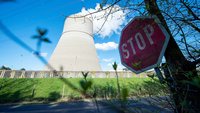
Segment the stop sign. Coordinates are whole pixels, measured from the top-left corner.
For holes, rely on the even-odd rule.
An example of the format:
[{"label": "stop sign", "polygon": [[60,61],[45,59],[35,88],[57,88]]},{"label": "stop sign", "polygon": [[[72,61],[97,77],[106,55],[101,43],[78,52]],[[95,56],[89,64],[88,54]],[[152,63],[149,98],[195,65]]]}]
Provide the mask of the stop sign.
[{"label": "stop sign", "polygon": [[139,73],[155,67],[158,67],[161,61],[168,43],[169,39],[169,35],[167,32],[156,17],[136,17],[127,25],[126,25],[122,31],[120,40],[119,49],[122,64],[129,69],[138,74]]}]

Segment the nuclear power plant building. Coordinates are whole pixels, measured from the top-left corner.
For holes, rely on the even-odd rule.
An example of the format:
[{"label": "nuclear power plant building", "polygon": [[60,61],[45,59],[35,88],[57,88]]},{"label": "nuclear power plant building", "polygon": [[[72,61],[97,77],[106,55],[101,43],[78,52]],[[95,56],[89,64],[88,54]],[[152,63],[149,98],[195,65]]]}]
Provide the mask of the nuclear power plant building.
[{"label": "nuclear power plant building", "polygon": [[[101,71],[101,69],[97,55],[93,37],[93,23],[89,18],[80,16],[81,15],[74,15],[67,17],[65,20],[63,31],[58,43],[49,60],[49,65],[51,65],[54,69],[58,70],[69,71]],[[50,68],[46,66],[44,70],[50,70]]]}]

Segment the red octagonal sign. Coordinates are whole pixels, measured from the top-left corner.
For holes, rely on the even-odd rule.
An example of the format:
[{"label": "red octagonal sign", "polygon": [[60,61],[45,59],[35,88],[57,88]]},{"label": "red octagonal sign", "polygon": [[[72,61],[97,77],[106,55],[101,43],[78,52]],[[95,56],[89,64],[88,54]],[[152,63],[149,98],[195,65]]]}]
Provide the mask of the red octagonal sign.
[{"label": "red octagonal sign", "polygon": [[167,32],[156,17],[136,17],[122,30],[119,47],[119,50],[122,64],[129,69],[138,74],[139,73],[155,67],[158,67],[161,61],[168,43],[169,39],[169,35]]}]

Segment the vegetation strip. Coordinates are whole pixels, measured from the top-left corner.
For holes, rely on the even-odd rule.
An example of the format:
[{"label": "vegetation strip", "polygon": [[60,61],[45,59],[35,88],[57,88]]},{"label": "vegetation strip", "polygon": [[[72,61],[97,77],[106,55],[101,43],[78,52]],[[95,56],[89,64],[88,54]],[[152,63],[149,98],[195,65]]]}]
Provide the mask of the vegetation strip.
[{"label": "vegetation strip", "polygon": [[[26,78],[16,78],[18,79],[12,78],[14,79],[8,78],[1,78],[0,81],[0,103],[12,103],[17,102],[28,101],[35,102],[33,101],[44,102],[55,101],[59,100],[60,101],[81,100],[86,97],[84,97],[78,92],[72,89],[68,86],[62,81],[58,78],[32,78],[34,79]],[[155,96],[161,96],[168,95],[168,90],[166,85],[161,85],[157,79],[153,80],[149,78],[119,78],[120,87],[123,88],[121,89],[126,88],[127,89],[126,93],[128,93],[128,97],[134,97]],[[114,78],[99,78],[91,79],[93,78],[89,78],[86,80],[90,80],[92,85],[87,91],[86,93],[89,95],[93,95],[95,90],[96,98],[113,99],[117,98],[117,90],[116,79]],[[71,82],[72,84],[81,89],[80,81],[84,79],[80,78],[68,78],[67,80]]]}]

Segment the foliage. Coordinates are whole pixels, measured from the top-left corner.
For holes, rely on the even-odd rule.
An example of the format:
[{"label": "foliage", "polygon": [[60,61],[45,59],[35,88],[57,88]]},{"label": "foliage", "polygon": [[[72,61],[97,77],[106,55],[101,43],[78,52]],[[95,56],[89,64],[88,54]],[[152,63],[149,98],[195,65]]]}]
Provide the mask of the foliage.
[{"label": "foliage", "polygon": [[85,80],[86,80],[89,73],[89,72],[84,73],[83,71],[82,74]]},{"label": "foliage", "polygon": [[21,68],[20,70],[25,71],[26,69],[25,68]]},{"label": "foliage", "polygon": [[38,34],[33,36],[33,37],[31,38],[36,39],[38,40],[37,45],[37,49],[35,50],[39,53],[36,54],[40,55],[40,51],[42,42],[48,43],[52,43],[51,42],[47,37],[44,36],[47,34],[47,29],[44,29],[38,28],[37,31]]},{"label": "foliage", "polygon": [[[8,78],[1,78],[0,81],[0,103],[16,102],[21,101],[54,101],[61,98],[59,95],[62,95],[63,88],[63,84],[65,84],[58,78],[47,78],[43,79],[39,78],[35,78],[31,79],[27,78],[14,79]],[[124,98],[128,93],[128,97],[142,97],[151,95],[153,96],[160,95],[162,96],[168,94],[168,92],[166,86],[164,85],[159,84],[159,82],[155,82],[148,78],[138,78],[134,77],[136,78],[120,78],[119,80],[122,86],[122,98]],[[82,89],[87,89],[87,93],[90,95],[94,95],[94,90],[96,93],[96,97],[99,98],[116,98],[117,96],[117,86],[115,80],[115,78],[97,78],[93,79],[89,78],[92,83],[91,88],[83,88],[79,82],[83,79],[79,78],[70,78],[66,79],[68,80],[81,90]],[[66,85],[64,93],[63,99],[68,100],[79,99],[83,98],[80,93],[79,93],[75,91],[70,87]]]},{"label": "foliage", "polygon": [[114,61],[113,65],[112,65],[114,70],[117,70],[117,63],[115,62]]},{"label": "foliage", "polygon": [[89,72],[85,72],[87,73],[82,72],[82,74],[84,78],[84,79],[79,81],[79,83],[81,87],[82,92],[85,96],[87,91],[89,88],[91,88],[92,84],[92,81],[91,80],[87,80],[87,75],[88,77]]},{"label": "foliage", "polygon": [[10,70],[12,69],[3,65],[0,69],[1,70]]}]

